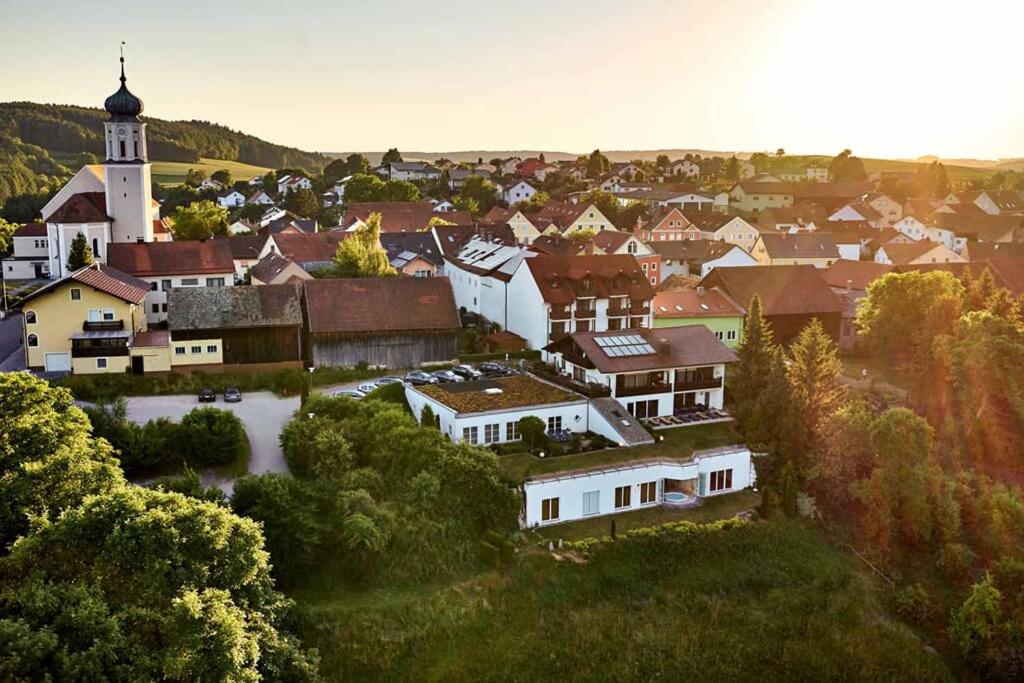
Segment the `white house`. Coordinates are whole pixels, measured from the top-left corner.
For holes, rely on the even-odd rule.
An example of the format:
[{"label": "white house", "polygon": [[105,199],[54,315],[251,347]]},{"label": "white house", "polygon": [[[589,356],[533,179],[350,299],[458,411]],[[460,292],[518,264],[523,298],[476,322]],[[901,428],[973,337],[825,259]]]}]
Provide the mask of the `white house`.
[{"label": "white house", "polygon": [[529,201],[535,195],[537,191],[534,187],[524,180],[519,180],[506,185],[502,186],[502,199],[511,206],[513,206],[521,202]]},{"label": "white house", "polygon": [[252,193],[245,203],[263,206],[274,206],[274,201],[270,195],[266,191],[259,189]]},{"label": "white house", "polygon": [[743,445],[696,451],[685,457],[666,457],[552,473],[528,478],[523,485],[525,500],[521,524],[525,527],[549,525],[650,507],[665,506],[685,507],[698,504],[703,498],[731,493],[755,485],[756,475],[750,450]]},{"label": "white house", "polygon": [[283,195],[298,189],[304,189],[308,190],[312,188],[312,183],[310,179],[304,176],[298,176],[286,175],[279,178],[277,182],[278,186],[278,193]]},{"label": "white house", "polygon": [[647,244],[661,256],[661,281],[672,275],[680,275],[686,277],[704,277],[717,268],[757,265],[757,260],[743,248],[735,244],[715,240],[700,239],[696,240],[680,240],[652,241]]},{"label": "white house", "polygon": [[679,176],[689,178],[699,178],[700,174],[700,166],[692,160],[679,160],[672,163],[668,170],[672,176]]},{"label": "white house", "polygon": [[231,190],[231,191],[220,193],[217,197],[217,202],[222,208],[233,209],[244,207],[246,203],[246,198],[242,193],[236,190]]},{"label": "white house", "polygon": [[435,180],[440,177],[440,172],[436,167],[424,162],[392,162],[386,168],[386,173],[390,180],[397,181],[408,181]]},{"label": "white house", "polygon": [[457,210],[456,206],[449,200],[443,200],[431,199],[430,202],[433,208],[432,210],[436,213],[449,213]]},{"label": "white house", "polygon": [[444,274],[449,278],[457,307],[482,316],[507,328],[507,312],[509,308],[508,284],[522,261],[534,255],[524,247],[480,236],[474,236],[453,254],[443,249],[444,256]]},{"label": "white house", "polygon": [[197,188],[199,191],[210,190],[217,192],[222,192],[226,187],[220,182],[211,178],[206,178],[201,181]]},{"label": "white house", "polygon": [[43,278],[48,278],[50,274],[49,251],[49,240],[46,223],[30,223],[23,226],[13,233],[12,240],[12,256],[3,261],[3,278],[7,280],[19,280]]},{"label": "white house", "polygon": [[555,340],[545,348],[557,371],[583,386],[600,386],[608,388],[611,397],[636,418],[641,420],[681,414],[697,406],[719,410],[723,409],[725,365],[737,361],[737,356],[704,325],[574,333]]}]

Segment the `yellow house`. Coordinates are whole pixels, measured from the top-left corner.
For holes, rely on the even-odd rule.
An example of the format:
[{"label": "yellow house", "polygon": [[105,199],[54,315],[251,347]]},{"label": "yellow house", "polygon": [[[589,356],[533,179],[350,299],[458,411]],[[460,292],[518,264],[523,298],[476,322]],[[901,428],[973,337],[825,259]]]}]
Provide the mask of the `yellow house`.
[{"label": "yellow house", "polygon": [[749,180],[737,183],[729,192],[730,206],[745,214],[757,214],[769,208],[780,208],[793,206],[794,199],[793,188],[790,183],[769,181],[753,181]]},{"label": "yellow house", "polygon": [[[103,265],[93,263],[37,290],[22,300],[24,345],[27,365],[30,369],[81,374],[125,372],[132,368],[131,349],[134,336],[147,330],[145,300],[150,288],[149,283]],[[137,371],[141,371],[143,361],[139,359]]]},{"label": "yellow house", "polygon": [[840,258],[837,244],[833,235],[813,232],[792,234],[784,233],[773,234],[762,233],[758,238],[751,253],[760,265],[768,266],[781,265],[812,265],[818,268],[827,268]]}]

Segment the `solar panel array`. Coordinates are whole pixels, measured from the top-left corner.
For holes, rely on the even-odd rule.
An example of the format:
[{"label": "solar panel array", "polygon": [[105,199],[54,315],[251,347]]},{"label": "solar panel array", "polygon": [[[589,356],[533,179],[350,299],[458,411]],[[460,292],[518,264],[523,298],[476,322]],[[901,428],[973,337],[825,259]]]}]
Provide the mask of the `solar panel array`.
[{"label": "solar panel array", "polygon": [[646,355],[655,353],[654,348],[641,336],[633,334],[620,335],[594,338],[595,343],[610,357],[622,357]]}]

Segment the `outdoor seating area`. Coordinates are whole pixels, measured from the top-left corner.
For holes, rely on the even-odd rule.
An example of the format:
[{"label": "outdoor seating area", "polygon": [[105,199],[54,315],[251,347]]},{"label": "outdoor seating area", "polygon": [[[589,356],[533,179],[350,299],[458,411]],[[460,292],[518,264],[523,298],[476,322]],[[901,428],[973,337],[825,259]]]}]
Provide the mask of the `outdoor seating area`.
[{"label": "outdoor seating area", "polygon": [[662,429],[729,421],[733,419],[726,411],[697,404],[676,409],[673,415],[650,418],[643,421],[653,429]]}]

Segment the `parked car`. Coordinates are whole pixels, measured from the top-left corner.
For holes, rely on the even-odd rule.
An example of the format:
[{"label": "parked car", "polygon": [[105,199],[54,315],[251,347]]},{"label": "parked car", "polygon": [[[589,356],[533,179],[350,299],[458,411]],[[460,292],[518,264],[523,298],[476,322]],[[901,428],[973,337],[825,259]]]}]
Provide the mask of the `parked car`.
[{"label": "parked car", "polygon": [[462,364],[453,366],[451,371],[468,381],[477,380],[482,378],[483,374],[478,370],[470,365]]},{"label": "parked car", "polygon": [[341,390],[332,391],[330,395],[333,398],[349,398],[355,400],[360,400],[365,397],[364,393],[360,391],[351,389],[345,389]]},{"label": "parked car", "polygon": [[479,370],[484,376],[499,377],[508,376],[516,374],[514,371],[496,362],[484,362],[479,365]]},{"label": "parked car", "polygon": [[242,394],[240,390],[236,387],[227,387],[224,392],[224,398],[225,402],[242,402]]},{"label": "parked car", "polygon": [[382,386],[399,383],[400,384],[405,382],[401,377],[393,376],[385,376],[377,379],[374,383],[378,386]]},{"label": "parked car", "polygon": [[368,394],[376,390],[379,386],[375,383],[369,382],[371,383],[365,383],[358,385],[357,389],[364,394]]},{"label": "parked car", "polygon": [[431,373],[439,382],[443,383],[460,382],[465,381],[462,377],[450,370],[438,370]]},{"label": "parked car", "polygon": [[439,379],[431,374],[424,371],[410,371],[405,377],[405,381],[414,386],[419,386],[439,383]]},{"label": "parked car", "polygon": [[202,403],[205,402],[216,402],[216,393],[212,389],[208,388],[203,388],[198,395],[198,402]]}]

